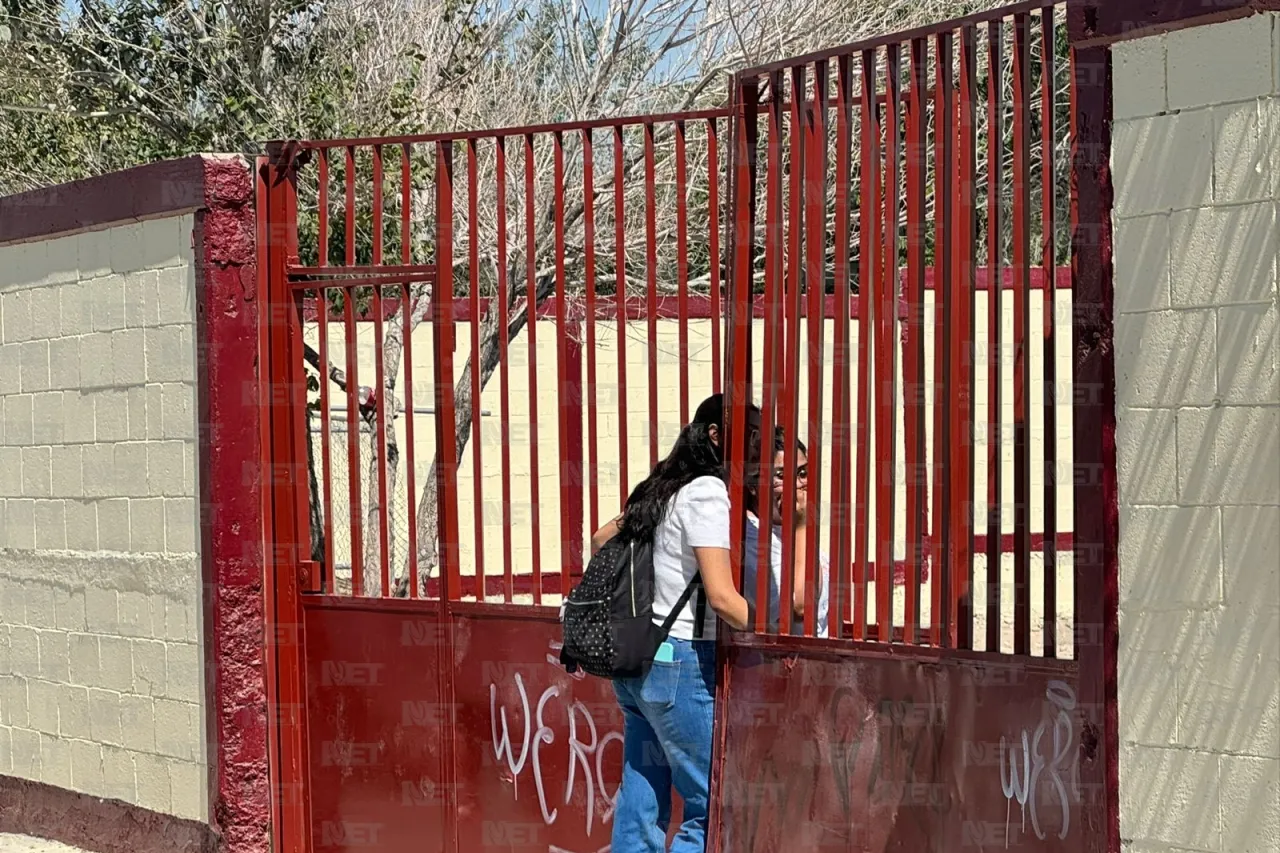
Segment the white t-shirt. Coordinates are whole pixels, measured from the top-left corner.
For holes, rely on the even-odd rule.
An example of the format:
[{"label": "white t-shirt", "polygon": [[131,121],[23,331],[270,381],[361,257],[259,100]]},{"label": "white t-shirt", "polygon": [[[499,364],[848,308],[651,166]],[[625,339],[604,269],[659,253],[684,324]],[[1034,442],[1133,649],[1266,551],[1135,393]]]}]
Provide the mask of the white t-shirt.
[{"label": "white t-shirt", "polygon": [[[654,533],[653,560],[655,574],[654,621],[658,625],[664,621],[698,570],[694,547],[730,548],[730,505],[727,485],[715,476],[702,476],[687,484],[676,493],[666,515]],[[697,599],[706,592],[695,591],[673,625],[670,636],[686,640],[694,639],[694,616]],[[702,635],[698,639],[708,640],[715,639],[716,613],[707,605]]]},{"label": "white t-shirt", "polygon": [[[780,602],[782,582],[782,550],[781,525],[774,525],[769,566],[767,630],[776,634],[780,627]],[[758,545],[759,521],[753,513],[748,512],[743,560],[744,589],[743,594],[754,607],[758,561]],[[825,553],[819,552],[819,563],[817,599],[815,618],[815,636],[828,637],[829,590],[829,561]],[[792,618],[792,634],[803,635],[803,621]]]}]

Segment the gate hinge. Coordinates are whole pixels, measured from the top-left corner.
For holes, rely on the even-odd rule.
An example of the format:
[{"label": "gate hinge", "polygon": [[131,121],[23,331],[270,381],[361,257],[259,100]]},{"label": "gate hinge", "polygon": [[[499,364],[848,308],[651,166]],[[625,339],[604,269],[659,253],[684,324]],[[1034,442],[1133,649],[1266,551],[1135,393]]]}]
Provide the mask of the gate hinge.
[{"label": "gate hinge", "polygon": [[319,590],[320,563],[314,561],[305,560],[298,563],[298,580],[300,588],[306,592],[314,592]]}]

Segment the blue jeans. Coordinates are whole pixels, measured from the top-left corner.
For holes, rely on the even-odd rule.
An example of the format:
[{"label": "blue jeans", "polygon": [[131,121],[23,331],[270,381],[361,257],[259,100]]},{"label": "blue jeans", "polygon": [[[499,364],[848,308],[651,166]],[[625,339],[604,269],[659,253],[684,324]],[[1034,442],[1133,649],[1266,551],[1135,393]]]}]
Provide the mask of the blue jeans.
[{"label": "blue jeans", "polygon": [[672,810],[671,791],[673,785],[683,801],[683,822],[670,849],[672,853],[703,853],[705,848],[713,735],[716,669],[716,642],[669,639],[674,648],[673,662],[655,662],[646,677],[614,680],[615,691],[624,715],[624,770],[613,819],[612,849],[618,853],[662,853],[666,848],[666,838]]}]

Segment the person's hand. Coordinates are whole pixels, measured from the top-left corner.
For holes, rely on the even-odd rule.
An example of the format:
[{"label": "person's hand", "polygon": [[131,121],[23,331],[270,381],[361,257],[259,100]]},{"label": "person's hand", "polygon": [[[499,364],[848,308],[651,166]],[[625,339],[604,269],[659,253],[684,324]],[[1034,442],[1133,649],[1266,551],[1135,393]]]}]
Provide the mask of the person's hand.
[{"label": "person's hand", "polygon": [[807,520],[807,484],[797,484],[796,493],[795,519],[798,526],[802,526],[806,524]]}]

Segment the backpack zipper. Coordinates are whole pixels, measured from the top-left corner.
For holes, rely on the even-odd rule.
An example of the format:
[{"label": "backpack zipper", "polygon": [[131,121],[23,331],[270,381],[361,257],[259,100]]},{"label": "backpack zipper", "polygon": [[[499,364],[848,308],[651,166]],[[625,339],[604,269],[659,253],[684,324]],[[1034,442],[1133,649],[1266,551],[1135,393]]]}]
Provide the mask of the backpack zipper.
[{"label": "backpack zipper", "polygon": [[630,555],[629,568],[631,581],[630,590],[632,617],[636,616],[634,567],[634,542],[630,543]]}]

